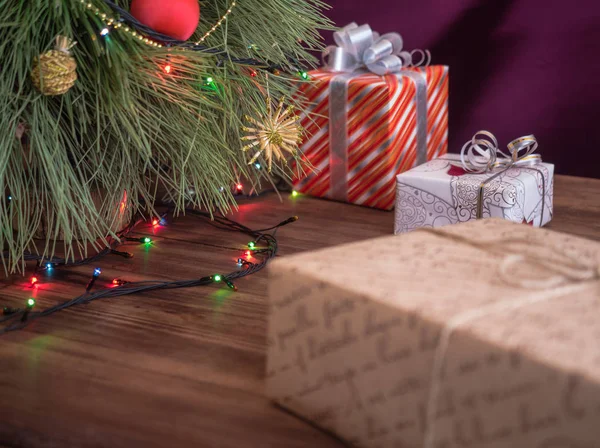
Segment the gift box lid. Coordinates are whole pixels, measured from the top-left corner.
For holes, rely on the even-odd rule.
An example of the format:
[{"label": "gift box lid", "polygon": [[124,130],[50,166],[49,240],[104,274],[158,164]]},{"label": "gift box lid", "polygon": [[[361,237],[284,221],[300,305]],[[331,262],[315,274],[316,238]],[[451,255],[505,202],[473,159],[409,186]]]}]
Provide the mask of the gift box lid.
[{"label": "gift box lid", "polygon": [[[496,219],[474,221],[437,230],[421,229],[405,235],[384,237],[301,254],[278,260],[271,265],[271,272],[275,277],[293,272],[315,282],[358,294],[365,300],[376,301],[406,313],[416,313],[423,319],[442,324],[469,322],[460,329],[494,345],[517,346],[542,362],[585,373],[600,383],[600,323],[596,316],[600,315],[600,244],[577,237]],[[277,298],[276,291],[271,290],[271,298]]]},{"label": "gift box lid", "polygon": [[[468,173],[461,166],[460,156],[456,154],[446,154],[440,157],[401,173],[396,178],[398,183],[417,187],[422,186],[426,182],[446,203],[455,203],[456,199],[452,196],[452,190],[444,187],[455,179],[465,177],[463,181],[476,188],[483,182],[492,177],[497,171],[489,173],[477,174]],[[503,196],[517,197],[517,190],[529,187],[535,190],[542,188],[540,184],[540,177],[533,172],[516,167],[511,169],[503,176],[497,178],[493,184],[488,184],[488,189],[498,184],[503,184],[502,189],[506,191]],[[546,186],[550,185],[555,165],[544,162],[535,167],[543,173]]]}]

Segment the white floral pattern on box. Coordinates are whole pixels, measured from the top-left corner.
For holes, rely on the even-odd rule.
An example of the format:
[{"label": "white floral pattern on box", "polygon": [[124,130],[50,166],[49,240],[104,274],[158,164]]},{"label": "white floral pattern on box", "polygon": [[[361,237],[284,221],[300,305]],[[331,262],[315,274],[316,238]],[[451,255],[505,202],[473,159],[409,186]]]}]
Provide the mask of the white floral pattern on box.
[{"label": "white floral pattern on box", "polygon": [[[395,220],[395,233],[405,233],[421,227],[438,227],[476,219],[478,193],[481,183],[490,178],[494,173],[476,174],[467,173],[461,166],[456,155],[447,155],[414,168],[397,176],[397,190]],[[553,181],[554,165],[546,163],[542,163],[533,167],[518,167],[510,168],[485,185],[483,197],[483,218],[495,217],[540,227],[551,221],[553,210]]]}]

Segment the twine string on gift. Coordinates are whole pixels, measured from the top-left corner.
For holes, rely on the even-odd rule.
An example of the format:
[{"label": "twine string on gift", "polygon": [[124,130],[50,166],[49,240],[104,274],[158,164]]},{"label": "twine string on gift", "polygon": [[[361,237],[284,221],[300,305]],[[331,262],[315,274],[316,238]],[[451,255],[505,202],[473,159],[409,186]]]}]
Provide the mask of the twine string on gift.
[{"label": "twine string on gift", "polygon": [[476,133],[471,140],[463,145],[460,156],[461,164],[465,171],[476,174],[490,173],[497,169],[490,177],[481,182],[478,189],[476,215],[477,220],[483,218],[484,193],[486,185],[513,167],[519,167],[534,171],[540,175],[542,184],[542,194],[540,226],[544,223],[544,217],[546,193],[546,180],[543,172],[534,166],[541,164],[543,158],[538,154],[534,154],[538,147],[538,143],[534,135],[527,135],[514,140],[507,145],[508,153],[503,152],[499,147],[497,140],[492,133],[483,130]]},{"label": "twine string on gift", "polygon": [[[517,287],[537,290],[536,292],[514,300],[490,304],[457,315],[446,322],[441,332],[434,356],[429,394],[427,401],[425,430],[423,448],[431,448],[435,447],[437,403],[443,380],[443,371],[451,337],[458,328],[470,322],[489,316],[505,312],[518,310],[527,306],[574,294],[583,291],[589,287],[590,283],[600,280],[600,265],[587,265],[563,251],[556,249],[551,250],[559,257],[559,262],[552,261],[542,255],[519,251],[518,247],[529,247],[533,242],[525,239],[514,239],[511,244],[516,247],[510,251],[505,240],[482,242],[473,241],[462,236],[428,228],[421,228],[416,232],[426,232],[436,236],[488,252],[499,253],[504,256],[499,268],[500,278],[508,284]],[[509,269],[514,266],[520,266],[524,264],[536,266],[550,273],[549,277],[541,280],[529,281],[508,273]]]}]

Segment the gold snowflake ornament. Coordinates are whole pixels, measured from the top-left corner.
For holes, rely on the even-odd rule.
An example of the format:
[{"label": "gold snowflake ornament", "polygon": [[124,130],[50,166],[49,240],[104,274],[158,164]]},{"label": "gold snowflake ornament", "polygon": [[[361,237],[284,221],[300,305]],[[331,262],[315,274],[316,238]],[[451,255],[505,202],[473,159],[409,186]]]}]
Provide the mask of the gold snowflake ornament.
[{"label": "gold snowflake ornament", "polygon": [[294,107],[290,105],[284,111],[283,106],[283,98],[280,102],[274,114],[272,110],[271,98],[267,96],[267,116],[261,117],[261,121],[245,115],[246,122],[247,120],[252,127],[243,127],[242,130],[248,134],[243,136],[242,140],[251,142],[242,148],[243,152],[253,149],[257,150],[248,164],[253,164],[262,153],[264,158],[267,161],[269,173],[271,171],[273,159],[285,161],[284,151],[296,157],[298,150],[298,146],[301,142],[303,129],[298,123],[300,116],[294,113]]}]

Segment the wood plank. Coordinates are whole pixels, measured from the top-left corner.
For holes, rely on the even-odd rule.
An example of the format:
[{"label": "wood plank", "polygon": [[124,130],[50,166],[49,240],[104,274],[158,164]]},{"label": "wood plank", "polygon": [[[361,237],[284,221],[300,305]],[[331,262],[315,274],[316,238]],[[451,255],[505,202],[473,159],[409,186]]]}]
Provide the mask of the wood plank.
[{"label": "wood plank", "polygon": [[[24,330],[0,336],[0,446],[36,448],[59,447],[237,447],[341,447],[343,443],[270,404],[263,394],[264,387],[267,309],[266,300],[267,275],[264,271],[237,282],[239,293],[211,287],[173,290],[100,301],[76,307],[39,320]],[[99,282],[104,286],[116,276],[129,280],[152,279],[186,279],[235,269],[235,261],[249,239],[243,235],[220,231],[192,217],[184,217],[157,231],[153,247],[148,250],[135,242],[129,245],[133,260],[110,256],[97,263],[104,270]],[[286,198],[282,202],[274,194],[243,201],[233,218],[253,228],[269,227],[295,214],[300,220],[276,232],[280,243],[280,256],[393,233],[393,213],[304,197]],[[557,176],[555,187],[555,217],[549,228],[600,240],[600,180]],[[37,295],[40,309],[82,293],[94,267],[85,266],[41,276]],[[24,278],[11,277],[0,284],[3,306],[20,306],[31,293]],[[236,250],[215,249],[206,244],[230,246]],[[152,233],[150,228],[140,228],[138,234]]]},{"label": "wood plank", "polygon": [[548,228],[600,241],[600,179],[593,179],[559,175],[555,177],[554,217]]}]

